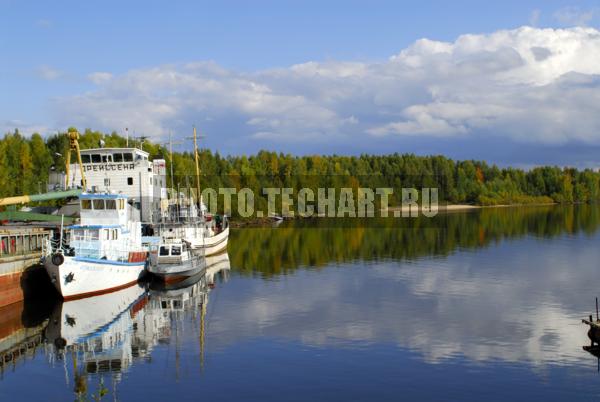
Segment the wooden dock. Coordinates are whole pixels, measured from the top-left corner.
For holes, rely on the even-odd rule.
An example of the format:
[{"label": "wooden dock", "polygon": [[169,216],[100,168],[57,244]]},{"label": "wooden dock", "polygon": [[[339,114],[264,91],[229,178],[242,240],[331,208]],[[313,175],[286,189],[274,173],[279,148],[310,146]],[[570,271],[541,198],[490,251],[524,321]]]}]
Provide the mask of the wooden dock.
[{"label": "wooden dock", "polygon": [[44,227],[22,225],[24,226],[0,226],[0,307],[18,302],[35,293],[38,285],[43,285],[42,281],[48,281],[43,268],[40,264],[42,253],[43,244],[52,232]]}]

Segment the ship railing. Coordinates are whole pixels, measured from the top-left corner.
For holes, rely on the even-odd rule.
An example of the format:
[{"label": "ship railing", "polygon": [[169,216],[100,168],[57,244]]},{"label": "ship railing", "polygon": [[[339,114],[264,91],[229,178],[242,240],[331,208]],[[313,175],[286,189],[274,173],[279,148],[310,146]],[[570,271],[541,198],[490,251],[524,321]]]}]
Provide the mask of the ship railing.
[{"label": "ship railing", "polygon": [[136,249],[120,249],[112,247],[105,249],[96,246],[91,242],[83,242],[72,247],[73,255],[79,257],[97,259],[104,259],[122,262],[128,262],[130,259],[131,253],[143,253],[148,251],[142,248]]},{"label": "ship railing", "polygon": [[60,239],[53,239],[49,237],[42,244],[42,255],[46,256],[59,252],[63,253],[69,248],[65,238],[60,245]]}]

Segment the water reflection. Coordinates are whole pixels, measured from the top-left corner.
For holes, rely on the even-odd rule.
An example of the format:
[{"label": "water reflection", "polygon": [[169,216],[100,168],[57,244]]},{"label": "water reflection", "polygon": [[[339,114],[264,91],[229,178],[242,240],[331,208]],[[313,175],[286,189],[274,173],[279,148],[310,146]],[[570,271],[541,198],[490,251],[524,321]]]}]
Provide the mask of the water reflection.
[{"label": "water reflection", "polygon": [[[307,222],[283,223],[277,228],[232,230],[229,252],[213,260],[207,273],[173,285],[152,284],[148,287],[131,287],[109,295],[57,304],[37,311],[37,317],[24,324],[17,313],[0,315],[5,320],[1,351],[17,348],[34,338],[33,349],[43,350],[44,368],[38,359],[23,363],[1,382],[0,399],[26,380],[32,366],[50,377],[38,380],[66,398],[94,399],[106,395],[144,400],[193,399],[201,391],[221,399],[280,400],[283,392],[287,399],[391,399],[433,399],[442,394],[451,399],[536,399],[573,399],[599,395],[597,350],[588,348],[587,327],[580,322],[593,311],[600,257],[600,207],[550,207],[494,209],[442,216],[444,227],[402,228],[392,226],[341,228],[308,226]],[[18,395],[24,399],[40,396],[32,389]],[[436,383],[436,394],[427,397],[430,383]],[[212,290],[217,280],[228,280],[227,284]],[[466,391],[456,391],[457,383]]]},{"label": "water reflection", "polygon": [[[581,346],[587,338],[579,320],[589,313],[589,302],[597,294],[598,229],[600,225],[600,209],[596,206],[548,207],[493,209],[443,216],[445,228],[414,229],[389,227],[343,228],[285,227],[239,231],[231,234],[235,242],[244,246],[231,250],[233,265],[243,274],[258,274],[273,278],[282,273],[293,274],[293,280],[270,282],[248,281],[244,300],[234,294],[228,295],[228,301],[240,308],[225,309],[212,324],[224,339],[235,334],[236,339],[260,335],[294,339],[313,346],[350,345],[357,347],[377,343],[393,343],[421,354],[425,361],[434,363],[458,357],[477,362],[495,361],[522,362],[537,367],[553,364],[567,365],[582,362]],[[310,270],[296,271],[301,267],[323,267],[334,263],[339,267],[315,273]]]},{"label": "water reflection", "polygon": [[56,300],[51,297],[46,300],[34,300],[22,301],[0,308],[0,375],[3,379],[5,375],[16,372],[21,365],[34,358],[43,351],[44,339],[44,330],[48,324],[50,311]]},{"label": "water reflection", "polygon": [[302,266],[322,267],[335,263],[358,261],[411,260],[426,256],[447,256],[461,249],[474,249],[491,246],[504,239],[515,239],[528,235],[544,238],[552,238],[567,234],[583,234],[590,235],[596,232],[600,226],[600,209],[597,205],[557,206],[548,205],[511,208],[488,208],[466,212],[441,214],[432,220],[428,218],[418,218],[408,227],[401,227],[392,219],[369,221],[363,225],[341,225],[334,227],[328,221],[314,220],[286,222],[276,228],[257,228],[232,231],[231,238],[235,245],[230,250],[232,265],[239,271],[250,274],[260,273],[264,276],[271,276],[292,271]]},{"label": "water reflection", "polygon": [[68,301],[47,300],[44,308],[39,300],[34,307],[25,308],[24,303],[16,303],[1,310],[0,352],[2,356],[2,374],[10,365],[11,371],[17,371],[19,363],[31,360],[41,353],[50,367],[62,367],[64,371],[64,382],[67,388],[71,387],[78,400],[101,399],[110,392],[114,395],[124,373],[128,372],[135,361],[150,361],[153,349],[158,345],[170,343],[186,315],[201,317],[200,328],[203,330],[208,295],[216,280],[226,280],[230,269],[228,254],[207,258],[207,270],[194,277],[165,287],[162,283],[134,285],[118,291],[98,296]]}]

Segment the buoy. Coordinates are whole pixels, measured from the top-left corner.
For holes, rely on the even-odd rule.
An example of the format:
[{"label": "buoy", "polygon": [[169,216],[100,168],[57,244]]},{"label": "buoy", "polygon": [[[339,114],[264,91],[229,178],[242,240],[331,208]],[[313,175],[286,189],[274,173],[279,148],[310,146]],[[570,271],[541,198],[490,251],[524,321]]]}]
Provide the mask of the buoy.
[{"label": "buoy", "polygon": [[53,255],[51,259],[53,265],[58,266],[62,265],[64,262],[64,257],[61,253],[57,253]]}]

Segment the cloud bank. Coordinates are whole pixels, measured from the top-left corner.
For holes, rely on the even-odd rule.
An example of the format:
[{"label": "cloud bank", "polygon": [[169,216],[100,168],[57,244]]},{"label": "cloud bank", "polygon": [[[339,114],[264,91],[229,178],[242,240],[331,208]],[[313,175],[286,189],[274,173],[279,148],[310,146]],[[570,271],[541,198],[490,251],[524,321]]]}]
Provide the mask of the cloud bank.
[{"label": "cloud bank", "polygon": [[56,100],[55,110],[59,125],[79,125],[107,130],[120,130],[127,126],[148,135],[165,136],[169,130],[187,130],[193,124],[204,127],[223,140],[256,141],[268,148],[291,143],[312,144],[308,151],[319,152],[319,145],[351,141],[358,144],[427,138],[468,140],[472,144],[482,144],[489,140],[559,147],[566,144],[600,145],[600,31],[592,28],[546,29],[523,27],[518,29],[460,36],[452,43],[421,39],[383,62],[356,62],[338,61],[312,62],[248,73],[227,69],[213,62],[164,65],[130,71],[124,74],[92,73],[88,77],[95,87],[89,92]]}]

